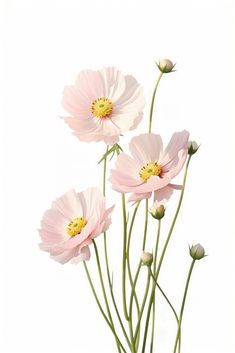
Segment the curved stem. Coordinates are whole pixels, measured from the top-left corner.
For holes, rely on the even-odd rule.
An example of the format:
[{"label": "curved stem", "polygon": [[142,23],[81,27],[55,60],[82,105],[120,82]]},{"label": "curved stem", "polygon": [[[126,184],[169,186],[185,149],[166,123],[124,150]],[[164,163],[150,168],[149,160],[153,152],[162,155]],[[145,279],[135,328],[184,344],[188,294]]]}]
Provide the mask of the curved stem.
[{"label": "curved stem", "polygon": [[149,127],[149,128],[148,132],[151,133],[152,125],[152,119],[154,106],[156,93],[162,76],[163,76],[163,74],[161,71],[160,73],[155,86],[152,97],[150,110]]},{"label": "curved stem", "polygon": [[[185,186],[187,177],[188,169],[191,158],[191,156],[189,156],[186,166],[184,176],[182,189],[175,215],[171,226],[163,249],[161,255],[157,269],[155,274],[154,274],[156,281],[157,282],[161,267],[167,248],[178,216],[181,207],[184,194],[185,190]],[[142,353],[146,352],[145,351],[145,348],[147,337],[149,320],[153,301],[155,292],[155,289],[156,285],[154,285],[152,289],[151,296],[149,301],[148,312],[147,311],[145,330],[142,349]]]},{"label": "curved stem", "polygon": [[120,346],[124,353],[128,353],[127,352],[122,344],[115,331],[113,326],[110,322],[103,309],[101,305],[96,292],[90,275],[89,272],[88,268],[85,261],[83,261],[84,266],[87,276],[92,292],[95,298],[97,304],[101,313],[109,327],[113,334],[117,342]]},{"label": "curved stem", "polygon": [[[112,282],[110,274],[109,264],[107,247],[107,243],[106,232],[103,233],[104,239],[104,252],[105,258],[106,270],[108,281],[110,293],[115,311],[118,318],[119,323],[121,327],[127,343],[130,349],[131,349],[131,345],[127,334],[120,315],[117,305],[114,295],[112,286]],[[103,194],[105,197],[106,193],[106,181],[107,161],[107,157],[104,158],[103,177]],[[109,146],[107,146],[105,155],[106,154],[107,154],[109,150]]]},{"label": "curved stem", "polygon": [[[130,255],[129,257],[130,250],[130,246],[132,231],[136,215],[138,209],[140,204],[140,201],[139,201],[136,206],[134,211],[133,214],[129,230],[128,234],[127,249],[127,266],[129,279],[131,287],[132,289],[134,284],[131,272],[130,261]],[[139,310],[140,312],[138,300],[135,289],[135,287],[133,293],[136,304],[136,306],[138,314],[139,316]]]},{"label": "curved stem", "polygon": [[[103,176],[103,196],[107,195],[106,194],[106,179],[107,163],[107,157],[105,157],[104,160]],[[106,150],[106,154],[107,154],[109,150],[109,146],[107,146]]]},{"label": "curved stem", "polygon": [[142,251],[146,250],[145,249],[147,235],[148,221],[148,199],[146,199],[145,210],[145,221],[144,234],[143,238]]},{"label": "curved stem", "polygon": [[[188,290],[189,284],[191,277],[194,265],[196,260],[193,259],[193,260],[190,267],[187,278],[184,293],[181,308],[179,317],[179,321],[177,333],[174,347],[174,351],[172,352],[176,353],[177,343],[179,339],[179,335],[181,335],[181,327],[184,310],[185,304],[186,299]],[[180,353],[180,349],[179,347],[179,351]]]},{"label": "curved stem", "polygon": [[[161,220],[159,220],[158,223],[158,227],[156,241],[155,249],[154,254],[153,268],[154,274],[156,271],[157,259],[159,243],[161,228]],[[154,336],[155,328],[155,294],[153,299],[152,314],[152,332],[151,336],[150,353],[154,352],[153,351]],[[155,281],[153,281],[153,286],[155,286]]]},{"label": "curved stem", "polygon": [[127,311],[126,296],[126,256],[127,236],[127,226],[126,211],[125,198],[125,194],[122,194],[122,202],[123,222],[123,249],[122,268],[122,289],[123,307],[125,319],[128,321],[129,320]]},{"label": "curved stem", "polygon": [[189,156],[186,166],[183,182],[183,185],[177,209],[171,226],[165,244],[160,258],[158,267],[156,273],[156,279],[157,279],[159,274],[164,257],[170,240],[175,224],[178,217],[179,212],[181,207],[184,194],[185,190],[185,187],[187,176],[189,164],[192,156]]},{"label": "curved stem", "polygon": [[141,261],[140,261],[137,269],[133,284],[131,291],[130,302],[129,309],[129,313],[133,312],[132,311],[133,301],[135,289],[139,274],[141,267]]},{"label": "curved stem", "polygon": [[173,306],[165,293],[158,283],[156,281],[152,271],[151,270],[151,275],[157,287],[165,299],[172,310],[173,313],[176,319],[177,323],[178,326],[179,319],[177,314]]},{"label": "curved stem", "polygon": [[142,317],[146,302],[149,290],[151,274],[151,271],[149,267],[148,269],[148,274],[146,286],[145,292],[141,307],[140,313],[138,319],[137,325],[136,326],[134,338],[136,343],[136,341],[139,333],[140,325]]},{"label": "curved stem", "polygon": [[[115,330],[114,325],[112,317],[110,310],[108,301],[104,284],[102,273],[99,256],[98,249],[96,245],[95,240],[92,241],[94,246],[96,258],[100,280],[102,290],[105,303],[109,319],[110,322],[115,332]],[[119,342],[116,340],[118,347],[119,353],[120,351]]]}]

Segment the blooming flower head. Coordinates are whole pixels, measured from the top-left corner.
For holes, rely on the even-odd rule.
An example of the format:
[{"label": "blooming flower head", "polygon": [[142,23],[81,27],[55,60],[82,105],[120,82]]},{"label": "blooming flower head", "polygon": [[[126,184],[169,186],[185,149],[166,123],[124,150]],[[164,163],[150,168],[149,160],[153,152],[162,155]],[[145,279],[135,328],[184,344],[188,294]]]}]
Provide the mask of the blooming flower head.
[{"label": "blooming flower head", "polygon": [[121,72],[114,68],[105,68],[97,71],[89,70],[85,70],[80,72],[74,86],[65,86],[62,103],[65,109],[72,115],[63,119],[72,129],[77,137],[82,141],[90,142],[91,141],[103,141],[108,144],[112,145],[118,142],[121,133],[136,128],[142,118],[142,110],[145,104],[145,101],[142,88],[132,76],[128,75],[124,76]]},{"label": "blooming flower head", "polygon": [[81,261],[89,260],[90,256],[89,246],[94,238],[103,232],[106,231],[111,223],[110,215],[113,208],[105,209],[105,198],[97,188],[90,188],[77,194],[74,190],[69,191],[52,203],[52,207],[45,212],[41,224],[41,229],[39,230],[42,241],[40,248],[45,251],[49,252],[52,258],[63,264],[71,260],[72,264]]},{"label": "blooming flower head", "polygon": [[116,163],[116,169],[111,171],[111,176],[110,180],[112,184],[113,189],[119,192],[126,193],[132,193],[128,201],[135,201],[150,198],[154,191],[154,201],[165,202],[169,199],[174,189],[178,189],[182,187],[170,183],[171,181],[181,170],[187,157],[188,151],[188,142],[189,132],[185,131],[174,133],[168,145],[164,151],[160,135],[152,134],[143,134],[133,138],[130,143],[129,147],[132,157],[122,152],[118,157]]}]

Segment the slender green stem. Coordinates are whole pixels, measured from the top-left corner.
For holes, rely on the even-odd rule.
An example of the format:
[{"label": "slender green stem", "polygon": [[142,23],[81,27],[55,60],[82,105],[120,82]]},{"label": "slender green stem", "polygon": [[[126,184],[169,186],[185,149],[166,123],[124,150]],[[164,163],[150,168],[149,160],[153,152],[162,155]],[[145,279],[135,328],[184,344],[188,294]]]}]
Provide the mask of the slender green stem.
[{"label": "slender green stem", "polygon": [[[103,194],[105,197],[106,193],[106,179],[107,163],[107,157],[105,157],[104,160],[103,175]],[[106,150],[106,154],[109,150],[109,146],[107,146]]]},{"label": "slender green stem", "polygon": [[129,313],[133,312],[132,311],[133,301],[135,289],[139,274],[141,267],[141,260],[138,265],[138,266],[134,280],[133,285],[131,289],[130,302],[129,309]]},{"label": "slender green stem", "polygon": [[[135,292],[136,285],[138,278],[141,266],[141,261],[140,261],[137,268],[134,280],[132,287],[130,299],[129,311],[133,312],[132,311],[133,299]],[[146,199],[145,208],[145,220],[144,231],[142,247],[142,251],[144,251],[145,247],[147,234],[148,222],[148,199]],[[138,318],[140,314],[140,311],[138,311]],[[140,333],[140,329],[138,334],[139,335]],[[136,338],[135,336],[135,340],[136,342]],[[137,307],[138,309],[138,306]],[[141,316],[142,318],[142,315]]]},{"label": "slender green stem", "polygon": [[96,292],[90,275],[89,272],[88,268],[85,261],[83,261],[84,266],[87,276],[92,292],[95,298],[97,304],[101,313],[109,327],[113,334],[116,340],[120,346],[124,353],[128,353],[127,352],[122,344],[115,331],[112,324],[110,322],[103,309],[101,304],[99,300]]},{"label": "slender green stem", "polygon": [[[189,284],[191,277],[194,265],[196,260],[192,260],[192,261],[188,274],[185,287],[182,303],[180,312],[179,319],[178,328],[175,341],[174,350],[173,352],[176,353],[177,343],[179,339],[179,335],[181,335],[181,327],[183,316],[185,304],[186,299],[188,290]],[[179,351],[180,353],[180,349],[179,347]]]},{"label": "slender green stem", "polygon": [[127,237],[127,226],[126,211],[125,198],[125,194],[122,194],[122,202],[123,222],[123,249],[122,268],[122,289],[123,307],[125,319],[128,321],[129,320],[127,311],[126,294],[126,257]]},{"label": "slender green stem", "polygon": [[178,326],[179,319],[175,309],[174,308],[167,296],[159,284],[156,281],[153,273],[151,270],[151,276],[155,283],[157,287],[165,299],[172,310],[173,313],[176,319],[177,323]]},{"label": "slender green stem", "polygon": [[[161,220],[159,220],[158,223],[158,227],[156,241],[155,249],[154,254],[153,268],[154,274],[156,271],[157,259],[159,243],[161,228]],[[154,294],[152,309],[152,331],[151,336],[150,353],[154,352],[153,351],[154,336],[155,328],[155,296]],[[155,281],[153,281],[153,288],[155,285]]]},{"label": "slender green stem", "polygon": [[135,287],[132,276],[130,262],[130,247],[132,231],[137,211],[139,207],[141,201],[137,202],[137,203],[133,213],[129,230],[128,234],[127,243],[126,259],[127,263],[128,274],[131,287],[131,293],[129,307],[129,327],[130,337],[132,345],[132,348],[133,352],[136,352],[135,343],[133,332],[133,309],[132,311],[133,297],[135,300],[138,316],[140,311],[138,299],[136,294]]},{"label": "slender green stem", "polygon": [[162,76],[163,76],[163,74],[161,71],[160,73],[155,86],[152,97],[150,110],[149,127],[149,128],[148,132],[151,133],[152,125],[153,110],[154,108],[155,98],[157,90],[158,87]]},{"label": "slender green stem", "polygon": [[158,267],[156,273],[156,279],[157,279],[159,274],[164,257],[174,228],[182,203],[183,198],[185,190],[185,186],[187,177],[189,164],[192,156],[189,156],[186,166],[185,171],[182,188],[178,205],[173,221],[169,231],[168,236],[165,243],[162,253],[160,258]]},{"label": "slender green stem", "polygon": [[[181,207],[184,194],[185,190],[185,186],[187,177],[188,169],[191,158],[191,156],[189,156],[186,166],[185,171],[183,182],[183,184],[180,196],[177,209],[170,228],[164,247],[162,251],[158,266],[155,275],[156,282],[158,278],[163,260],[170,240],[178,215]],[[143,340],[142,353],[146,352],[145,351],[145,347],[147,338],[149,321],[151,310],[152,305],[154,297],[156,284],[154,285],[152,289],[152,290],[149,302],[148,310],[147,314],[146,319],[145,331]]]},{"label": "slender green stem", "polygon": [[147,280],[146,287],[142,303],[140,312],[137,323],[135,331],[135,334],[134,337],[136,343],[137,339],[139,332],[141,321],[145,306],[149,290],[151,274],[151,271],[149,267],[148,269],[148,275]]},{"label": "slender green stem", "polygon": [[[104,250],[106,269],[109,287],[110,292],[113,304],[116,314],[118,318],[119,323],[121,327],[126,340],[129,347],[131,350],[131,345],[127,334],[120,315],[117,305],[114,295],[112,286],[112,282],[110,274],[109,264],[107,246],[107,241],[106,232],[103,233],[104,237]],[[104,158],[103,177],[103,194],[105,197],[106,193],[106,179],[107,161],[107,157]],[[109,150],[109,148],[107,145],[106,154],[107,154]]]},{"label": "slender green stem", "polygon": [[[127,266],[129,279],[131,287],[132,289],[134,284],[132,275],[131,271],[130,260],[130,246],[132,231],[136,215],[138,209],[140,204],[140,200],[136,205],[135,209],[133,213],[131,222],[128,234],[127,249]],[[135,289],[133,292],[133,293],[136,304],[136,306],[138,314],[139,316],[139,310],[140,312],[138,300]]]},{"label": "slender green stem", "polygon": [[[108,300],[107,297],[104,283],[103,278],[100,262],[99,256],[98,249],[94,240],[93,239],[93,243],[95,251],[96,258],[98,269],[99,276],[102,290],[105,303],[109,319],[110,322],[115,332],[115,329],[111,313],[109,306]],[[119,342],[116,340],[119,353],[120,351]]]},{"label": "slender green stem", "polygon": [[143,238],[142,251],[146,250],[145,249],[147,235],[148,223],[148,199],[146,199],[145,210],[145,221],[144,234]]},{"label": "slender green stem", "polygon": [[135,341],[134,338],[133,330],[132,317],[132,313],[131,316],[129,318],[128,325],[129,323],[129,328],[131,343],[131,351],[132,353],[136,353]]}]

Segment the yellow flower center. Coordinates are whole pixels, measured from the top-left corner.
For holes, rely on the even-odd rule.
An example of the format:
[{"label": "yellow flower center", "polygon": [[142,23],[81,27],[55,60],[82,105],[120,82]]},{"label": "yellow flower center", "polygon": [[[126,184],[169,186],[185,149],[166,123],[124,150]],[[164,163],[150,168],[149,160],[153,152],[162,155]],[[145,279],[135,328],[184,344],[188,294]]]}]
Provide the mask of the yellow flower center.
[{"label": "yellow flower center", "polygon": [[91,109],[92,114],[96,117],[103,118],[111,114],[113,108],[113,104],[111,100],[105,97],[101,97],[92,102]]},{"label": "yellow flower center", "polygon": [[146,182],[152,176],[156,176],[160,175],[162,169],[161,165],[160,165],[155,162],[153,162],[151,161],[141,168],[139,174],[140,178]]},{"label": "yellow flower center", "polygon": [[68,225],[66,230],[68,235],[72,236],[71,237],[81,233],[82,229],[84,228],[87,223],[87,222],[84,217],[80,217],[78,218],[74,218]]}]

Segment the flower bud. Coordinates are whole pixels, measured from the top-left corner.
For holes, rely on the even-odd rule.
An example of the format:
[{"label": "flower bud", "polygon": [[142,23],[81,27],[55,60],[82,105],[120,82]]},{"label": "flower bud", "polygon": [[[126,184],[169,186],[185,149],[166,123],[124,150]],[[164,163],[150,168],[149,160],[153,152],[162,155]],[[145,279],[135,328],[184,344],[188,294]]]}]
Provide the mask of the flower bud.
[{"label": "flower bud", "polygon": [[163,205],[161,205],[157,207],[154,205],[153,205],[150,211],[151,214],[153,218],[157,219],[158,220],[162,219],[164,217],[165,213],[165,209]]},{"label": "flower bud", "polygon": [[199,147],[199,145],[194,141],[189,141],[188,144],[188,154],[191,155],[195,154],[197,151]]},{"label": "flower bud", "polygon": [[200,244],[196,244],[196,245],[191,246],[190,251],[190,256],[195,260],[199,260],[205,257],[205,250]]},{"label": "flower bud", "polygon": [[175,65],[169,60],[167,59],[162,59],[162,61],[161,59],[157,65],[159,69],[162,73],[170,73],[173,69]]},{"label": "flower bud", "polygon": [[144,265],[150,267],[152,265],[153,259],[153,255],[151,253],[147,252],[143,252],[141,258],[143,266]]}]

